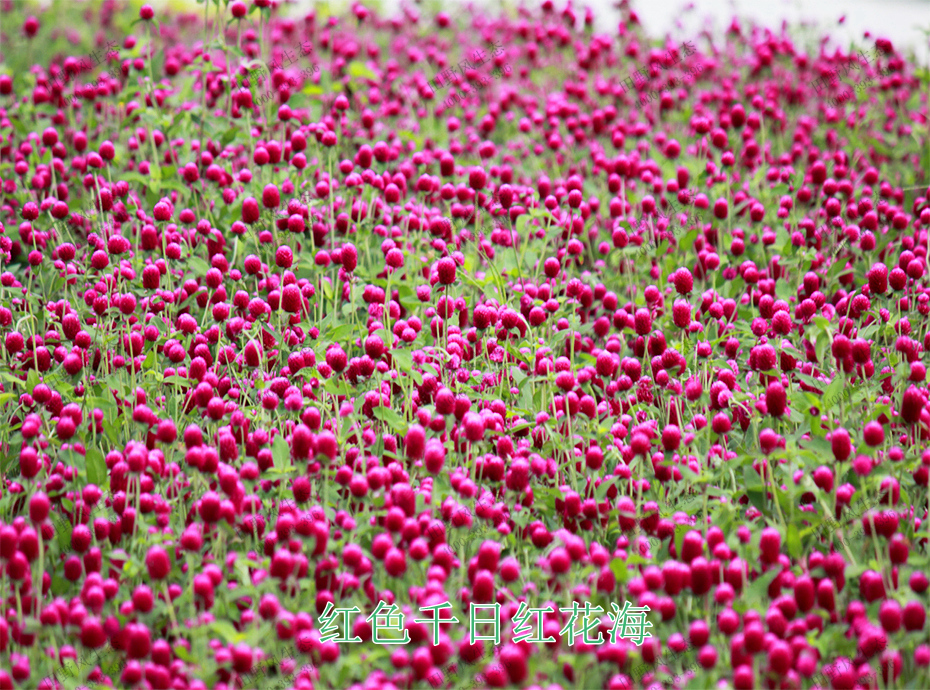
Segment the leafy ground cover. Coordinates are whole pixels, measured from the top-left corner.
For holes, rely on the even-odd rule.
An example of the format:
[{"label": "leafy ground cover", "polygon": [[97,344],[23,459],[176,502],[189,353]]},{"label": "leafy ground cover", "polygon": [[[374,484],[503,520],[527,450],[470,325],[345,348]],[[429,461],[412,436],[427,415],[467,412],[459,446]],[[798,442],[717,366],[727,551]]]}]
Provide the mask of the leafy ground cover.
[{"label": "leafy ground cover", "polygon": [[411,7],[392,20],[363,5],[299,14],[265,1],[204,4],[202,14],[58,3],[45,12],[4,0],[0,65],[0,406],[0,688],[339,688],[928,687],[928,438],[930,156],[927,69],[881,37],[849,48],[734,21],[723,36],[648,37],[630,10],[610,35],[594,30],[593,12],[553,6],[457,16]]}]

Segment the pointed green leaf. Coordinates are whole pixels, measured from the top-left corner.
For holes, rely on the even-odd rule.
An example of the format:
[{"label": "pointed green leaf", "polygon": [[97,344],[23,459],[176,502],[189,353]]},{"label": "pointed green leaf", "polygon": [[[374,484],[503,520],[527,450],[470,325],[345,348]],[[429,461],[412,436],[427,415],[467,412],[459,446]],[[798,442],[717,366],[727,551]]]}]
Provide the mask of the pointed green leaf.
[{"label": "pointed green leaf", "polygon": [[101,451],[95,448],[88,448],[86,451],[86,469],[87,477],[89,482],[100,487],[105,486],[108,473],[104,457]]}]

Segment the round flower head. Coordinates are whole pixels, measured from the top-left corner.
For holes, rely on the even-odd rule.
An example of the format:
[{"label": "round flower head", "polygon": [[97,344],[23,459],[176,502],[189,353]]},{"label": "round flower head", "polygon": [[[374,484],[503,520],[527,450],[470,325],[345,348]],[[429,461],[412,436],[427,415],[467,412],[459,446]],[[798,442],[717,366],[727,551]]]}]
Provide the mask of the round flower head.
[{"label": "round flower head", "polygon": [[170,561],[167,551],[159,546],[154,546],[149,549],[145,559],[145,563],[149,576],[153,580],[160,580],[166,578],[170,570]]},{"label": "round flower head", "polygon": [[774,417],[780,417],[785,414],[787,407],[787,398],[785,389],[780,382],[771,382],[767,388],[765,397],[768,413]]},{"label": "round flower head", "polygon": [[882,263],[876,263],[871,267],[867,273],[867,277],[870,293],[876,295],[882,295],[888,290],[888,268]]},{"label": "round flower head", "polygon": [[456,265],[454,260],[449,257],[444,257],[437,262],[437,274],[439,278],[439,282],[444,285],[450,285],[456,281]]},{"label": "round flower head", "polygon": [[679,268],[672,276],[676,291],[681,295],[689,295],[693,288],[693,278],[690,271],[685,268]]},{"label": "round flower head", "polygon": [[912,385],[905,392],[902,399],[900,413],[905,422],[909,424],[916,424],[920,419],[921,414],[926,404],[926,397],[918,388]]}]

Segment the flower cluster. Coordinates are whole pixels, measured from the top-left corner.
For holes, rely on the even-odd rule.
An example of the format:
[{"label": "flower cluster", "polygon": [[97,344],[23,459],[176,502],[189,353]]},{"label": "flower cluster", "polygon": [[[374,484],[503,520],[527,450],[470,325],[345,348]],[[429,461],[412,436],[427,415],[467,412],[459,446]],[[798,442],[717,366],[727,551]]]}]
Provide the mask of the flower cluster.
[{"label": "flower cluster", "polygon": [[[77,75],[90,71],[103,62],[118,57],[118,50],[116,42],[112,41],[107,41],[105,48],[90,53],[89,58],[83,58],[78,64]],[[122,73],[121,69],[118,65],[107,70],[106,74],[111,77],[114,81],[120,81],[122,77]],[[77,104],[79,100],[79,95],[76,91],[71,98],[71,105],[73,106]],[[86,86],[93,89],[96,89],[102,77],[98,77],[95,81]],[[63,90],[64,86],[60,79],[53,79],[52,83]]]},{"label": "flower cluster", "polygon": [[297,671],[297,664],[289,653],[285,652],[275,652],[265,657],[258,662],[258,668],[254,668],[248,672],[241,674],[240,679],[243,688],[261,688],[269,690],[284,690],[293,686],[296,678],[300,675],[312,674],[315,668],[312,663],[306,664]]},{"label": "flower cluster", "polygon": [[[251,91],[246,89],[244,84],[247,79],[251,85],[252,81],[270,75],[267,67],[263,65],[259,65],[248,70],[245,75],[237,74],[236,79],[237,86],[251,97]],[[274,89],[269,85],[265,92],[251,103],[256,107],[261,108],[267,103],[273,100],[277,95]],[[308,68],[303,69],[299,76],[303,79],[308,79],[314,74],[320,71],[319,65],[315,63]],[[247,106],[249,103],[242,100],[242,93],[238,99]]]},{"label": "flower cluster", "polygon": [[[282,210],[276,205],[265,204],[265,195],[263,194],[261,207],[258,200],[253,197],[247,197],[243,200],[241,208],[241,220],[232,225],[231,232],[237,236],[249,235],[254,236],[266,231],[270,232],[274,228],[289,233],[297,233],[305,231],[305,222],[302,214],[287,213],[287,209]],[[304,208],[308,208],[317,197],[312,189],[305,189],[299,196],[295,197]],[[257,151],[256,156],[267,156],[267,151]]]},{"label": "flower cluster", "polygon": [[[244,105],[248,106],[251,99],[251,92],[244,87],[244,83],[247,79],[250,84],[256,79],[270,77],[269,67],[273,70],[280,71],[298,61],[292,50],[286,48],[277,51],[267,66],[263,64],[258,65],[248,70],[245,74],[237,73],[235,79],[236,87],[249,94],[249,101],[243,100],[243,93],[239,97],[239,101]],[[277,96],[276,91],[269,85],[265,92],[252,104],[260,108]],[[309,79],[314,74],[320,71],[320,66],[314,62],[310,67],[303,69],[297,76],[301,79]],[[312,43],[308,42],[298,43],[300,57],[305,57],[313,52]]]},{"label": "flower cluster", "polygon": [[[845,687],[851,678],[854,681],[859,678],[859,667],[851,660],[847,658],[840,658],[824,666],[823,670],[811,676],[808,680],[812,687],[821,687],[829,685],[833,687]],[[887,640],[883,639],[869,640],[862,650],[862,655],[867,658],[882,654],[887,648]]]},{"label": "flower cluster", "polygon": [[810,81],[810,86],[820,95],[824,87],[828,85],[834,87],[839,81],[840,72],[845,77],[853,70],[860,70],[863,64],[870,65],[872,59],[876,59],[888,53],[881,45],[877,45],[873,50],[867,53],[860,50],[857,57],[853,59],[852,57],[836,67],[826,65],[819,70],[820,76]]},{"label": "flower cluster", "polygon": [[691,41],[686,41],[681,44],[680,48],[671,48],[666,53],[664,59],[660,58],[646,67],[641,67],[631,72],[631,77],[621,80],[621,89],[623,93],[627,93],[630,89],[634,88],[634,79],[636,88],[640,88],[650,81],[653,64],[657,65],[656,70],[667,70],[677,64],[682,60],[695,54],[696,51]]},{"label": "flower cluster", "polygon": [[[681,190],[676,197],[669,198],[667,202],[668,206],[667,210],[661,207],[655,207],[655,216],[664,220],[668,223],[666,231],[671,233],[671,238],[675,238],[679,227],[685,227],[694,222],[696,218],[692,215],[699,192],[697,188]],[[642,255],[657,249],[660,243],[649,233],[650,224],[646,217],[641,217],[638,226],[640,233],[646,238],[638,248],[638,254]],[[682,213],[687,214],[682,225],[674,223]],[[682,205],[680,199],[686,198],[686,205]]]},{"label": "flower cluster", "polygon": [[[276,47],[274,54],[270,62],[268,63],[272,70],[282,70],[283,68],[291,65],[299,60],[295,57],[291,49],[283,47],[279,48]],[[313,44],[310,40],[298,43],[294,50],[299,49],[299,53],[300,57],[305,57],[309,55],[313,52]]]},{"label": "flower cluster", "polygon": [[[491,659],[491,663],[488,669],[495,676],[512,674],[518,676],[525,672],[525,662],[518,657],[514,657],[510,648],[507,648],[495,658],[494,653],[494,647],[490,647],[475,655],[469,654],[462,657],[461,666],[475,666]],[[460,690],[476,690],[481,687],[486,687],[487,681],[486,675],[479,673],[472,680],[470,684],[459,680],[459,667],[455,666],[447,671],[437,670],[429,674],[425,680],[434,688],[448,687],[452,685]]]},{"label": "flower cluster", "polygon": [[[860,520],[859,524],[844,535],[837,538],[841,544],[848,546],[849,544],[861,542],[866,535],[871,536],[873,532],[873,524],[876,531],[883,531],[899,520],[898,512],[892,508],[878,512],[872,512],[879,504],[880,500],[874,500],[866,506],[867,498],[861,497],[854,508],[850,506],[842,515],[851,522]],[[819,535],[824,538],[830,538],[844,527],[830,515],[825,515],[818,531]]]},{"label": "flower cluster", "polygon": [[498,41],[492,44],[490,54],[484,49],[475,49],[472,56],[473,61],[466,59],[459,62],[457,67],[451,66],[437,73],[427,84],[434,93],[439,90],[461,82],[469,78],[469,72],[473,72],[493,59],[501,57],[506,53]]},{"label": "flower cluster", "polygon": [[[657,665],[669,665],[674,662],[679,661],[687,657],[688,652],[694,650],[694,646],[689,638],[683,638],[681,642],[672,653],[666,653],[656,658],[650,663],[642,662],[632,667],[630,671],[630,674],[635,682],[639,682],[650,669]],[[675,685],[678,685],[678,680],[674,680]],[[689,669],[684,669],[682,676],[687,670]]]},{"label": "flower cluster", "polygon": [[[663,89],[656,89],[646,91],[640,94],[639,100],[641,105],[644,106],[657,100],[660,100]],[[704,72],[705,68],[703,64],[699,64],[695,66],[689,66],[682,69],[683,73],[691,77],[695,77],[699,76]],[[669,83],[669,87],[674,87],[676,78],[672,77]]]},{"label": "flower cluster", "polygon": [[[263,687],[413,688],[436,683],[483,687],[622,688],[663,683],[668,668],[696,687],[805,687],[822,671],[834,687],[930,687],[928,536],[930,493],[930,196],[921,131],[929,108],[919,66],[882,39],[894,77],[873,82],[845,121],[807,81],[839,63],[785,31],[742,26],[701,35],[709,50],[662,73],[668,47],[650,40],[627,7],[616,33],[595,31],[592,13],[549,2],[496,16],[480,7],[456,23],[407,6],[404,19],[383,17],[364,3],[291,17],[287,2],[208,3],[202,15],[128,11],[117,3],[56,3],[45,29],[17,3],[1,0],[5,34],[0,66],[0,544],[0,688],[46,686],[82,684],[193,690]],[[452,65],[493,41],[507,48],[481,70],[514,66],[505,83],[463,97],[462,109],[421,118],[402,89],[424,86],[416,64]],[[86,108],[74,108],[34,61],[55,65],[61,36],[84,55],[103,30],[122,36],[128,82],[81,91]],[[707,68],[644,109],[615,76],[631,59],[649,67],[649,90],[689,63]],[[270,57],[260,85],[275,93],[277,107],[256,109],[233,75]],[[281,46],[312,45],[321,72],[301,73]],[[633,248],[653,239],[673,245],[667,253],[637,256]],[[86,653],[103,648],[108,656],[92,669]]]},{"label": "flower cluster", "polygon": [[[463,96],[457,92],[453,94],[442,103],[443,108],[447,109],[461,102],[463,98],[467,98],[470,88],[469,83],[465,83],[462,87]],[[495,79],[505,76],[509,76],[512,71],[511,65],[507,64],[502,67],[497,67],[491,72],[491,76]],[[477,92],[486,89],[491,83],[486,77],[478,77],[477,84],[473,87]]]},{"label": "flower cluster", "polygon": [[[108,491],[104,491],[93,506],[88,510],[79,503],[75,506],[76,513],[78,511],[79,524],[92,521],[95,517],[104,517],[117,520],[119,516],[112,507],[107,506],[107,500],[114,497]],[[69,526],[73,526],[72,518],[65,515],[56,515],[51,518],[56,533],[62,533]],[[85,521],[84,515],[88,516]]]},{"label": "flower cluster", "polygon": [[[606,609],[586,601],[582,607],[574,600],[571,606],[557,609],[565,615],[566,622],[558,631],[559,638],[564,638],[569,647],[574,646],[579,637],[581,644],[597,646],[605,644],[605,631],[610,644],[616,644],[618,640],[629,640],[639,645],[652,636],[647,630],[654,624],[646,619],[650,607],[634,607],[630,602],[624,602],[622,609],[614,602],[609,603],[615,615],[602,632],[600,616]],[[371,614],[363,619],[371,628],[371,642],[377,645],[402,645],[410,642],[410,633],[403,623],[407,615],[396,605],[381,601]],[[544,634],[543,625],[546,620],[555,620],[556,609],[552,606],[529,607],[524,600],[513,614],[512,642],[555,643],[553,634]],[[359,607],[338,607],[328,601],[319,616],[320,641],[353,644],[364,642],[360,635],[349,635],[352,624],[350,619],[362,613]],[[468,629],[471,642],[489,641],[498,646],[501,642],[501,603],[481,604],[470,602],[468,609]],[[432,625],[433,645],[439,645],[442,634],[441,625],[452,625],[461,621],[449,613],[442,615],[454,608],[448,600],[434,605],[418,607],[417,611],[429,613],[430,617],[414,620],[415,623]],[[394,632],[397,636],[387,636],[387,632]],[[487,616],[482,613],[488,610],[492,613]]]},{"label": "flower cluster", "polygon": [[[62,653],[61,658],[64,665],[54,671],[50,677],[45,679],[39,685],[39,690],[51,690],[64,680],[77,679],[86,668],[93,668],[101,664],[101,654],[106,658],[110,653],[114,653],[116,660],[115,667],[108,669],[119,675],[127,665],[127,660],[116,652],[111,643],[107,643],[98,649],[85,649],[79,654],[73,656]],[[65,664],[65,660],[70,660],[71,664]]]},{"label": "flower cluster", "polygon": [[[829,103],[835,107],[847,101],[851,101],[856,99],[856,95],[873,85],[875,80],[873,76],[869,76],[864,79],[857,81],[854,87],[852,85],[837,96],[830,99]],[[877,75],[885,78],[889,77],[894,73],[889,69],[883,68],[877,70]]]}]

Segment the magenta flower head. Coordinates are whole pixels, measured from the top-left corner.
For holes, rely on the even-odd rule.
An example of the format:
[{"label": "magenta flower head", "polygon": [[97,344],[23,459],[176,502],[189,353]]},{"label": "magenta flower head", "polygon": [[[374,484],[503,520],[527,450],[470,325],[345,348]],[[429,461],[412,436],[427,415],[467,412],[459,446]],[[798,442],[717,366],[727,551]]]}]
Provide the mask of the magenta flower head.
[{"label": "magenta flower head", "polygon": [[920,419],[921,414],[926,404],[926,399],[923,393],[915,386],[910,386],[905,392],[902,400],[900,413],[905,422],[909,424],[916,424]]},{"label": "magenta flower head", "polygon": [[725,413],[722,412],[715,415],[712,420],[712,430],[717,434],[726,434],[731,430],[732,424],[729,416]]},{"label": "magenta flower head", "polygon": [[170,561],[169,556],[166,550],[159,546],[152,546],[149,550],[146,556],[145,563],[150,578],[154,580],[161,580],[168,576],[170,569]]},{"label": "magenta flower head", "polygon": [[280,193],[277,186],[273,184],[269,184],[264,187],[262,198],[262,203],[265,208],[277,208],[280,204]]},{"label": "magenta flower head", "polygon": [[441,442],[436,439],[431,439],[426,443],[424,461],[427,471],[435,475],[441,471],[445,461],[445,449]]},{"label": "magenta flower head", "polygon": [[831,448],[835,458],[839,461],[844,461],[848,459],[851,453],[851,441],[848,433],[844,428],[840,427],[832,431],[831,440]]},{"label": "magenta flower head", "polygon": [[681,433],[678,426],[670,424],[666,426],[663,430],[661,438],[663,447],[666,452],[673,452],[678,449],[681,439]]},{"label": "magenta flower head", "polygon": [[297,313],[300,311],[302,296],[300,289],[297,285],[292,284],[284,287],[281,297],[281,308],[288,313]]},{"label": "magenta flower head", "polygon": [[778,530],[774,528],[769,527],[762,530],[760,542],[760,550],[763,563],[771,564],[777,562],[780,554],[781,542],[781,536]]},{"label": "magenta flower head", "polygon": [[877,263],[872,266],[867,273],[867,278],[871,294],[880,295],[886,293],[888,286],[888,270],[884,263]]},{"label": "magenta flower head", "polygon": [[440,283],[444,285],[449,285],[455,282],[456,278],[456,265],[454,260],[450,257],[444,257],[437,262],[437,273]]},{"label": "magenta flower head", "polygon": [[469,185],[472,189],[479,190],[484,188],[487,183],[487,174],[483,168],[475,166],[469,173]]},{"label": "magenta flower head", "polygon": [[779,445],[780,437],[775,431],[770,428],[766,428],[759,432],[760,447],[766,455],[770,454]]},{"label": "magenta flower head", "polygon": [[[909,631],[923,631],[926,621],[926,611],[924,606],[920,601],[912,600],[905,605],[903,613],[903,620],[905,628]],[[926,662],[924,666],[928,665]]]},{"label": "magenta flower head", "polygon": [[23,30],[26,35],[31,38],[35,36],[40,26],[38,19],[34,16],[30,16],[23,22]]},{"label": "magenta flower head", "polygon": [[260,211],[257,200],[252,197],[248,197],[243,201],[242,210],[242,222],[249,224],[253,224],[259,220],[260,215]]},{"label": "magenta flower head", "polygon": [[648,310],[644,308],[640,308],[634,315],[634,330],[639,335],[647,335],[650,331],[652,327],[652,319]]},{"label": "magenta flower head", "polygon": [[417,424],[411,426],[405,437],[404,445],[407,457],[412,460],[419,460],[423,455],[425,447],[425,429],[421,426]]},{"label": "magenta flower head", "polygon": [[275,257],[275,264],[277,267],[287,269],[292,267],[294,258],[293,255],[293,251],[288,245],[282,245],[276,250]]},{"label": "magenta flower head", "polygon": [[471,412],[467,412],[463,419],[463,426],[467,440],[471,443],[479,442],[484,437],[485,427],[483,419],[477,413]]},{"label": "magenta flower head", "polygon": [[786,391],[780,382],[775,381],[769,384],[766,391],[766,405],[769,414],[774,417],[781,417],[786,413],[787,403]]},{"label": "magenta flower head", "polygon": [[164,202],[158,202],[153,209],[153,215],[157,221],[167,221],[171,219],[171,208],[169,204]]},{"label": "magenta flower head", "polygon": [[48,517],[50,510],[50,502],[48,497],[45,493],[40,491],[33,495],[29,503],[29,513],[30,519],[33,523],[38,524],[43,523]]},{"label": "magenta flower head", "polygon": [[398,269],[404,267],[404,254],[399,248],[392,248],[386,253],[385,262],[388,268],[393,269]]},{"label": "magenta flower head", "polygon": [[154,16],[154,11],[151,6],[146,4],[141,7],[139,13],[140,18],[145,21],[151,20]]},{"label": "magenta flower head", "polygon": [[881,445],[884,441],[884,431],[882,425],[877,421],[872,420],[866,424],[863,430],[863,435],[864,439],[869,446],[874,447]]},{"label": "magenta flower head", "polygon": [[826,466],[820,466],[813,472],[813,479],[816,486],[826,492],[831,492],[833,488],[834,482],[833,472]]},{"label": "magenta flower head", "polygon": [[357,262],[358,256],[356,247],[350,243],[345,243],[341,249],[341,253],[342,265],[345,271],[350,273],[354,271],[357,266]]},{"label": "magenta flower head", "polygon": [[675,301],[673,308],[673,321],[676,327],[683,329],[689,328],[692,320],[691,307],[690,303],[686,300],[680,299]]},{"label": "magenta flower head", "polygon": [[691,272],[686,268],[679,268],[673,275],[673,281],[677,292],[681,295],[687,295],[693,290],[693,278]]},{"label": "magenta flower head", "polygon": [[853,469],[856,474],[861,477],[870,474],[872,467],[872,459],[868,456],[864,455],[860,455],[855,458],[852,464]]}]

